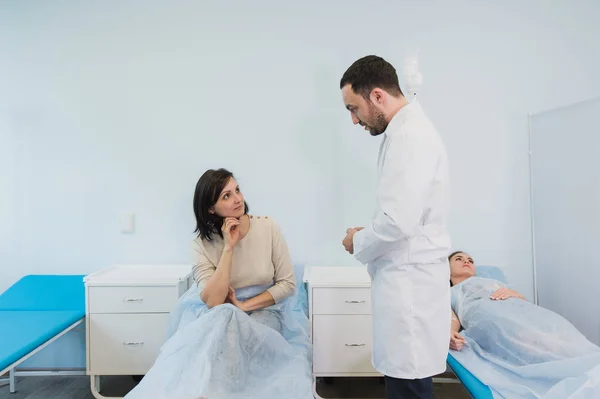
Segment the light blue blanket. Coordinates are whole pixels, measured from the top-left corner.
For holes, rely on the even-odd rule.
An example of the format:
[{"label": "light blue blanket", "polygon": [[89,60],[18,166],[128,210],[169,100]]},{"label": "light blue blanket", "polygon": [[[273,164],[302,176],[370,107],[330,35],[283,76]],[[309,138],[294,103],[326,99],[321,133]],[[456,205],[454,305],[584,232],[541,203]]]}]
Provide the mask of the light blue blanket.
[{"label": "light blue blanket", "polygon": [[[300,293],[268,308],[247,314],[231,304],[224,304],[210,309],[200,300],[196,284],[183,296],[171,315],[167,341],[163,346],[155,364],[138,385],[124,398],[129,399],[204,399],[282,399],[312,399],[311,348],[309,336],[309,321],[303,309],[305,304],[301,303],[305,297]],[[261,293],[268,287],[249,287],[235,292],[238,299],[243,300]]]},{"label": "light blue blanket", "polygon": [[504,284],[496,280],[480,277],[472,277],[452,287],[452,308],[459,318],[464,329],[462,333],[466,342],[461,351],[451,351],[452,356],[482,382],[490,387],[495,398],[577,399],[600,398],[600,348],[589,341],[571,324],[558,314],[521,299],[491,300],[490,295]]}]

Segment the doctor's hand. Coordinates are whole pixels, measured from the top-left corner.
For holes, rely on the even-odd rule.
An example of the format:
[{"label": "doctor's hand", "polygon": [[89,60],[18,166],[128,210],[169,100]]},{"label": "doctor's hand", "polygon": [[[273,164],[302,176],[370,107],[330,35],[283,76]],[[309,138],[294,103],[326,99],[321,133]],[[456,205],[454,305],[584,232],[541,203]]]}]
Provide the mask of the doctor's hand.
[{"label": "doctor's hand", "polygon": [[354,234],[362,229],[362,227],[360,228],[348,228],[346,231],[346,235],[342,242],[343,247],[344,246],[345,250],[351,254],[353,254],[354,250],[353,245],[353,240]]},{"label": "doctor's hand", "polygon": [[457,332],[451,332],[450,343],[449,347],[453,350],[457,351],[461,350],[465,342],[465,339]]},{"label": "doctor's hand", "polygon": [[494,292],[491,296],[490,298],[493,300],[503,300],[514,297],[515,298],[525,299],[523,295],[522,295],[516,291],[509,289],[505,287],[502,287]]}]

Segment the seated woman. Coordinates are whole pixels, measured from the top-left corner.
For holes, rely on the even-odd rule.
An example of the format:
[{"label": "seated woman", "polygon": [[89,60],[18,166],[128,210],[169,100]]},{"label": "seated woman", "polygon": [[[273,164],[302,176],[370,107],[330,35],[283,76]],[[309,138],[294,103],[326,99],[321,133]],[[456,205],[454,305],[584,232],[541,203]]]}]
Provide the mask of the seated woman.
[{"label": "seated woman", "polygon": [[452,322],[450,344],[451,353],[458,361],[496,394],[512,398],[600,398],[600,348],[592,343],[564,318],[557,314],[527,301],[524,296],[496,280],[477,276],[474,261],[466,252],[455,252],[449,256],[451,272],[451,286]]},{"label": "seated woman", "polygon": [[181,299],[171,316],[168,338],[153,366],[137,387],[127,395],[127,399],[147,398],[216,399],[256,398],[273,399],[279,398],[312,399],[312,381],[310,359],[310,341],[308,335],[308,320],[303,312],[295,307],[296,278],[286,242],[273,218],[248,215],[247,203],[233,175],[225,169],[206,171],[196,185],[193,208],[195,213],[197,238],[193,242],[195,260],[193,265],[194,285]]}]

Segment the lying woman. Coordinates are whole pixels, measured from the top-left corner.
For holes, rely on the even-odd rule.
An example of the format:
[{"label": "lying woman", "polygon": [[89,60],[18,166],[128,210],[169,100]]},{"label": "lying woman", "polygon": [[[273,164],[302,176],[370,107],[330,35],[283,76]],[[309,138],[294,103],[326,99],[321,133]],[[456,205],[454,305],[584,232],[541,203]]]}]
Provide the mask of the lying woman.
[{"label": "lying woman", "polygon": [[193,267],[194,285],[182,298],[171,315],[168,341],[164,344],[154,365],[137,387],[127,395],[127,399],[167,398],[172,399],[233,399],[250,398],[273,399],[312,399],[311,353],[307,316],[295,306],[296,280],[288,249],[282,234],[272,218],[249,215],[244,197],[233,175],[225,169],[206,171],[197,183],[194,198],[197,237],[193,243],[195,258]]},{"label": "lying woman", "polygon": [[600,398],[600,348],[589,341],[570,323],[558,314],[528,302],[522,295],[496,280],[477,276],[473,259],[465,252],[456,252],[450,255],[452,306],[452,326],[450,344],[451,353],[459,362],[492,390],[495,398],[542,398],[546,399],[585,398]]}]

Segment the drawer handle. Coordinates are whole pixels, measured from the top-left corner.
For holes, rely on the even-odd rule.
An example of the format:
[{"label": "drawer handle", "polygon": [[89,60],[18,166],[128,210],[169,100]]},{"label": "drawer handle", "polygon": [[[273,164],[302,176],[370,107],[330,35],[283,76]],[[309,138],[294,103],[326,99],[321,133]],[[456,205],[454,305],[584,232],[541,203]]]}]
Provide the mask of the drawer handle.
[{"label": "drawer handle", "polygon": [[366,345],[364,344],[345,344],[345,346],[350,347],[361,347]]},{"label": "drawer handle", "polygon": [[364,301],[359,301],[353,300],[351,301],[345,301],[345,303],[356,304],[363,303],[367,302],[363,300]]},{"label": "drawer handle", "polygon": [[128,298],[123,301],[127,302],[143,302],[143,298]]},{"label": "drawer handle", "polygon": [[126,346],[139,346],[144,345],[144,343],[143,341],[137,342],[133,341],[135,342],[123,342],[123,345]]}]

